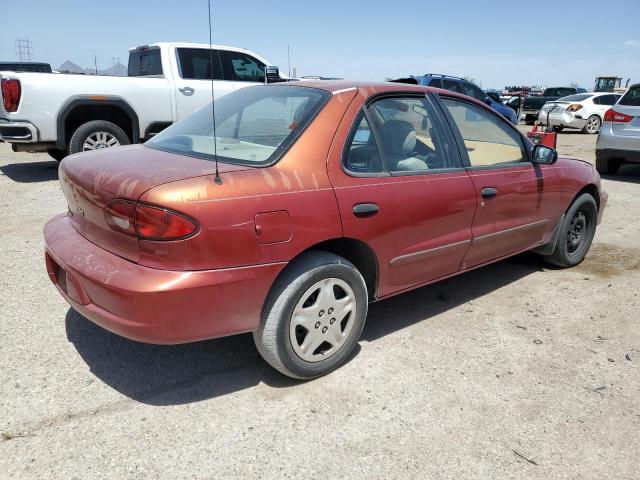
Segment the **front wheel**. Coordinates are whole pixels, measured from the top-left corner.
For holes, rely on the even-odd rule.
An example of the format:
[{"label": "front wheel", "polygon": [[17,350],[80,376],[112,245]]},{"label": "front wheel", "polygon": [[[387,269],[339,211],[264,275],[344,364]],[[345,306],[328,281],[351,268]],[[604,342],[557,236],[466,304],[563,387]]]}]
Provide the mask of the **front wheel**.
[{"label": "front wheel", "polygon": [[554,265],[562,267],[571,267],[577,265],[583,261],[591,245],[595,233],[597,221],[597,205],[593,196],[589,194],[581,194],[573,203],[567,211],[560,227],[560,230],[555,248],[553,252],[546,260]]},{"label": "front wheel", "polygon": [[599,130],[601,125],[601,121],[600,117],[596,115],[592,115],[587,119],[586,123],[582,129],[582,133],[592,134],[596,134]]},{"label": "front wheel", "polygon": [[71,154],[105,148],[109,148],[121,145],[126,145],[131,142],[125,131],[117,125],[111,122],[103,120],[94,120],[81,125],[76,129],[71,138],[69,145],[69,153]]},{"label": "front wheel", "polygon": [[292,378],[308,379],[324,375],[343,364],[356,346],[365,323],[368,306],[367,290],[363,277],[353,265],[342,257],[327,252],[313,251],[304,254],[289,265],[274,284],[265,304],[260,327],[253,335],[259,353],[275,369]]}]

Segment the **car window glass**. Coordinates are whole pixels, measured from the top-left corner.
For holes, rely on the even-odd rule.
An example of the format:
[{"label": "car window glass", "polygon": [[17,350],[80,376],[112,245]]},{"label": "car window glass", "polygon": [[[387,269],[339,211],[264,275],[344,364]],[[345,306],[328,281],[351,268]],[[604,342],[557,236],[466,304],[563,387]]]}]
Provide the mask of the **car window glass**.
[{"label": "car window glass", "polygon": [[483,91],[479,88],[472,84],[467,82],[463,82],[462,84],[465,91],[465,94],[474,98],[481,101],[484,101],[487,95],[485,95]]},{"label": "car window glass", "polygon": [[161,75],[163,74],[161,58],[161,53],[159,48],[153,48],[149,49],[141,49],[130,53],[128,65],[128,76],[131,77],[152,76]]},{"label": "car window glass", "polygon": [[602,96],[596,96],[598,97],[594,97],[592,100],[594,104],[598,105],[602,104],[602,100],[603,100]]},{"label": "car window glass", "polygon": [[[211,52],[209,49],[197,48],[177,48],[182,79],[210,80],[212,78],[211,61]],[[213,79],[219,80],[223,79],[218,53],[215,49],[213,52]]]},{"label": "car window glass", "polygon": [[616,101],[621,97],[617,95],[605,95],[601,97],[600,98],[600,103],[603,105],[613,105],[617,102]]},{"label": "car window glass", "polygon": [[226,79],[236,81],[257,82],[264,83],[264,71],[265,65],[249,55],[241,52],[227,51],[221,51],[224,73]]},{"label": "car window glass", "polygon": [[465,92],[462,88],[459,81],[455,80],[448,79],[444,79],[442,80],[443,84],[443,88],[447,90],[453,91],[458,93],[465,94]]},{"label": "car window glass", "polygon": [[370,173],[379,173],[383,171],[382,165],[377,145],[369,123],[364,113],[361,113],[356,122],[357,127],[353,130],[347,143],[349,145],[345,155],[344,164],[345,168],[351,172],[363,174]]},{"label": "car window glass", "polygon": [[489,166],[527,161],[522,149],[522,142],[520,136],[502,120],[492,113],[477,106],[451,99],[444,98],[443,102],[450,113],[462,136],[471,166]]},{"label": "car window glass", "polygon": [[619,101],[619,105],[636,106],[640,106],[640,85],[635,85],[630,88]]},{"label": "car window glass", "polygon": [[391,172],[416,172],[455,167],[455,158],[448,154],[446,150],[446,141],[437,117],[430,103],[425,98],[399,98],[384,98],[373,103],[369,108],[379,140],[385,166]]},{"label": "car window glass", "polygon": [[428,84],[428,86],[438,88],[442,88],[442,83],[441,79],[437,78],[432,78]]}]

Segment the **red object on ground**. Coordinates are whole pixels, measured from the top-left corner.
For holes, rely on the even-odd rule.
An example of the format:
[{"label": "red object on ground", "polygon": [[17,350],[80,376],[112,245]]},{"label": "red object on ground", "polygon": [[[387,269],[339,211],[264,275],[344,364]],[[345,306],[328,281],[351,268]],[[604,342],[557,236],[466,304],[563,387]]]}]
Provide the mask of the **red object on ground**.
[{"label": "red object on ground", "polygon": [[556,149],[557,140],[557,136],[556,132],[540,129],[538,123],[536,123],[531,131],[527,133],[527,137],[535,144],[540,144],[552,148]]}]

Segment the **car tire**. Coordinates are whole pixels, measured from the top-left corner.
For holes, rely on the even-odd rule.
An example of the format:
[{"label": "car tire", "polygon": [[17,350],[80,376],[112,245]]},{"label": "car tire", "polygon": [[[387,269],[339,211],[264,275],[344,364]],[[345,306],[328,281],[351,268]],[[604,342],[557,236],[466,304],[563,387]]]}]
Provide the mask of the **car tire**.
[{"label": "car tire", "polygon": [[130,144],[130,140],[124,130],[117,125],[111,122],[103,120],[95,120],[83,124],[76,129],[71,138],[69,145],[69,154],[74,154],[79,152]]},{"label": "car tire", "polygon": [[586,193],[579,196],[572,204],[567,211],[561,225],[554,251],[550,256],[546,257],[546,261],[557,266],[565,268],[577,265],[583,261],[591,245],[595,233],[597,221],[597,205],[593,196]]},{"label": "car tire", "polygon": [[357,343],[365,323],[368,307],[367,287],[361,274],[349,261],[337,255],[322,251],[311,251],[303,254],[288,265],[275,282],[264,305],[260,328],[252,334],[259,352],[266,362],[285,375],[298,379],[310,379],[324,375],[339,367],[347,360]]},{"label": "car tire", "polygon": [[67,155],[67,153],[65,150],[55,149],[48,149],[47,152],[49,156],[59,162],[63,160]]},{"label": "car tire", "polygon": [[563,131],[564,129],[564,127],[562,126],[555,126],[554,125],[553,130],[555,133],[559,133]]},{"label": "car tire", "polygon": [[602,175],[615,175],[620,168],[622,162],[618,160],[606,159],[600,158],[596,158],[596,170]]},{"label": "car tire", "polygon": [[582,129],[582,132],[586,134],[594,134],[598,132],[600,128],[602,121],[598,115],[591,115],[587,120],[585,124]]}]

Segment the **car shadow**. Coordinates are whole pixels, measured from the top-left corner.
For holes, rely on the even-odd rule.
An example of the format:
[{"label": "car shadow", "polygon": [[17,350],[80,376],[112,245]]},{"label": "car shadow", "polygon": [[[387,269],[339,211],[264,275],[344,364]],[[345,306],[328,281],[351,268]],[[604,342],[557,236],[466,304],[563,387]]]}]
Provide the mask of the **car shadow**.
[{"label": "car shadow", "polygon": [[601,175],[603,179],[611,181],[631,183],[640,183],[640,164],[626,164],[621,166],[617,174],[613,175]]},{"label": "car shadow", "polygon": [[0,171],[12,180],[21,183],[33,183],[51,181],[58,179],[58,169],[59,163],[56,161],[42,161],[40,162],[32,162],[8,164],[0,166]]},{"label": "car shadow", "polygon": [[[170,405],[190,403],[213,398],[245,389],[262,383],[277,388],[294,388],[304,382],[290,379],[276,372],[261,359],[255,348],[251,334],[245,334],[188,344],[168,346],[151,345],[131,341],[111,333],[96,325],[70,308],[65,318],[67,337],[95,375],[102,381],[124,395],[142,403],[153,405]],[[525,254],[490,266],[391,298],[371,305],[362,339],[370,342],[459,306],[509,284],[543,268],[540,260],[532,254]],[[360,350],[359,345],[349,359],[356,357]]]}]

